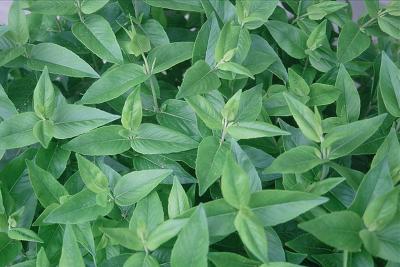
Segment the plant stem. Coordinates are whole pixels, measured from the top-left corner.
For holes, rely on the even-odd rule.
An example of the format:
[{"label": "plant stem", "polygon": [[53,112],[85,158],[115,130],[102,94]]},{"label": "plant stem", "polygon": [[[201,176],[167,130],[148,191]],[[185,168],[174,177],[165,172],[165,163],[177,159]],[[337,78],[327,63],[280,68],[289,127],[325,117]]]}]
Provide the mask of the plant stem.
[{"label": "plant stem", "polygon": [[343,253],[343,267],[347,267],[348,265],[348,250],[344,250]]},{"label": "plant stem", "polygon": [[158,101],[157,102],[157,97],[154,84],[152,78],[152,70],[151,70],[146,57],[143,52],[141,54],[144,62],[145,70],[146,74],[149,74],[150,75],[149,80],[150,78],[150,84],[153,100],[154,104],[154,108],[155,112],[159,112]]},{"label": "plant stem", "polygon": [[228,120],[224,118],[223,121],[223,128],[221,137],[220,142],[220,147],[224,141],[227,131]]}]

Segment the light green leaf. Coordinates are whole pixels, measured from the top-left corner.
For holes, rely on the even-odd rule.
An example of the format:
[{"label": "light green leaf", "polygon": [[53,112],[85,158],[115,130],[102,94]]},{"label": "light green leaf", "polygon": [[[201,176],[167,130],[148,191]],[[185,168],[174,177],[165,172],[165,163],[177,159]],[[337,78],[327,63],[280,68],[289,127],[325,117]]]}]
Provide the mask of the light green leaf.
[{"label": "light green leaf", "polygon": [[23,3],[20,1],[14,1],[11,5],[8,16],[8,24],[9,34],[12,39],[13,40],[17,43],[21,45],[22,45],[28,42],[30,36],[29,35],[29,30],[27,22],[26,16],[23,9]]},{"label": "light green leaf", "polygon": [[[174,266],[199,267],[207,267],[207,257],[209,242],[209,237],[206,214],[203,207],[199,205],[191,216],[189,220],[180,232],[176,241],[173,247],[171,255],[171,265]],[[197,231],[193,231],[194,228]],[[191,248],[189,250],[186,248]]]},{"label": "light green leaf", "polygon": [[93,163],[82,156],[78,154],[76,154],[75,153],[78,164],[79,172],[80,176],[88,189],[96,193],[108,192],[109,190],[109,186],[108,179],[104,173]]},{"label": "light green leaf", "polygon": [[268,18],[272,15],[276,7],[279,2],[278,0],[273,0],[265,2],[261,1],[241,0],[236,2],[236,9],[239,21],[240,24],[249,29],[255,29],[259,27],[264,23],[267,22]]},{"label": "light green leaf", "polygon": [[47,148],[54,134],[54,125],[52,121],[46,120],[42,120],[37,122],[33,128],[33,134],[37,140],[38,141],[39,141],[44,148]]},{"label": "light green leaf", "polygon": [[150,76],[145,74],[143,67],[133,63],[130,63],[115,67],[104,73],[100,79],[91,85],[85,93],[80,101],[83,104],[93,104],[105,102],[113,99],[121,95],[130,89],[142,83],[148,79]]},{"label": "light green leaf", "polygon": [[47,67],[45,67],[42,73],[34,90],[33,96],[34,108],[36,114],[40,117],[45,119],[49,119],[54,114],[56,102],[54,89],[50,79]]},{"label": "light green leaf", "polygon": [[229,147],[224,143],[220,145],[219,140],[215,137],[211,136],[203,139],[199,146],[197,151],[196,166],[195,170],[199,185],[199,194],[203,195],[206,191],[222,174],[223,169],[225,161],[226,155],[229,149]]},{"label": "light green leaf", "polygon": [[54,203],[60,203],[60,198],[68,195],[67,190],[48,172],[39,167],[31,161],[25,161],[28,168],[29,176],[32,186],[36,196],[41,204],[45,208]]},{"label": "light green leaf", "polygon": [[339,62],[344,63],[352,60],[357,57],[369,47],[371,42],[370,37],[361,31],[357,24],[350,21],[344,25],[340,33],[338,40],[337,59],[338,57]]},{"label": "light green leaf", "polygon": [[199,60],[185,72],[182,83],[176,98],[182,98],[196,95],[205,93],[219,88],[221,84],[219,79],[217,75],[214,70],[212,70],[206,62],[202,60]]},{"label": "light green leaf", "polygon": [[396,39],[400,39],[400,20],[398,17],[388,16],[379,16],[378,19],[378,23],[381,30]]},{"label": "light green leaf", "polygon": [[386,117],[386,114],[384,114],[371,118],[362,120],[339,126],[332,128],[326,136],[322,144],[322,148],[326,148],[329,150],[328,157],[330,159],[335,159],[349,154],[355,149],[362,144],[378,130],[381,125]]},{"label": "light green leaf", "polygon": [[172,173],[172,170],[164,169],[160,169],[158,170],[154,169],[152,170],[134,171],[127,174],[121,177],[115,186],[114,191],[114,195],[116,203],[121,206],[126,206],[134,204],[143,198],[147,195],[163,180]]},{"label": "light green leaf", "polygon": [[380,71],[379,78],[379,88],[384,104],[386,108],[390,114],[396,117],[400,117],[400,70],[388,56],[383,52],[382,55]]},{"label": "light green leaf", "polygon": [[43,243],[43,241],[36,233],[29,229],[25,228],[12,228],[8,230],[8,234],[9,238],[16,240],[29,241]]},{"label": "light green leaf", "polygon": [[268,123],[259,121],[255,121],[253,122],[239,122],[228,126],[227,132],[234,138],[239,140],[240,139],[246,139],[266,137],[270,137],[283,135],[287,135],[291,134],[282,130],[278,127]]},{"label": "light green leaf", "polygon": [[160,266],[156,259],[152,256],[143,252],[137,252],[130,256],[124,264],[123,267],[158,267]]},{"label": "light green leaf", "polygon": [[82,0],[81,4],[81,8],[82,12],[86,14],[90,14],[95,12],[100,9],[107,4],[109,0]]},{"label": "light green leaf", "polygon": [[144,0],[146,3],[152,6],[166,8],[174,10],[180,10],[198,12],[204,12],[203,8],[201,4],[200,0],[172,0],[168,1],[160,0]]},{"label": "light green leaf", "polygon": [[320,119],[305,105],[301,102],[289,94],[285,93],[284,96],[290,110],[294,118],[300,129],[305,136],[311,140],[316,142],[320,142],[322,137],[322,128]]},{"label": "light green leaf", "polygon": [[136,130],[139,126],[142,120],[142,105],[140,93],[140,88],[136,88],[128,97],[125,102],[122,112],[121,121],[123,127],[129,130]]},{"label": "light green leaf", "polygon": [[278,156],[272,163],[265,171],[268,173],[303,173],[315,167],[324,163],[324,161],[321,157],[321,152],[314,147],[308,146],[302,145],[304,146],[298,146],[291,149]]},{"label": "light green leaf", "polygon": [[240,237],[244,244],[249,250],[255,256],[260,260],[265,263],[269,261],[268,256],[268,251],[266,235],[265,231],[262,224],[255,214],[251,210],[247,208],[241,208],[236,216],[234,223],[236,229]]},{"label": "light green leaf", "polygon": [[130,149],[130,141],[119,133],[125,129],[119,125],[112,125],[110,126],[105,126],[92,130],[73,139],[61,147],[64,149],[72,151],[85,155],[95,156],[100,155],[114,155],[119,154],[126,151]]},{"label": "light green leaf", "polygon": [[69,266],[83,267],[85,266],[75,235],[73,229],[71,225],[66,225],[65,228],[64,232],[62,248],[60,261],[59,264],[60,267],[71,267]]},{"label": "light green leaf", "polygon": [[198,144],[196,141],[185,135],[181,133],[159,125],[147,123],[143,123],[134,134],[131,140],[131,147],[136,151],[143,154],[164,154],[184,151],[192,149],[197,148]]},{"label": "light green leaf", "polygon": [[301,30],[294,26],[287,23],[275,20],[269,20],[266,24],[269,31],[275,40],[282,49],[292,57],[297,59],[301,59],[306,57],[305,51],[307,47],[306,45],[307,37]]},{"label": "light green leaf", "polygon": [[95,108],[72,104],[65,104],[57,108],[53,118],[54,122],[54,137],[60,139],[64,139],[73,137],[87,132],[115,120],[119,118],[119,116],[111,114]]},{"label": "light green leaf", "polygon": [[356,251],[360,249],[361,245],[361,240],[358,234],[362,229],[362,220],[356,213],[349,211],[338,211],[323,215],[322,215],[312,220],[299,224],[300,228],[310,233],[323,242],[329,245],[341,250]]},{"label": "light green leaf", "polygon": [[99,78],[99,75],[93,70],[91,66],[87,64],[84,60],[68,49],[56,44],[52,43],[41,43],[33,46],[31,51],[31,55],[28,61],[28,65],[31,69],[39,71],[43,70],[44,66],[47,66],[50,73],[58,74],[73,77],[82,77]]},{"label": "light green leaf", "polygon": [[171,43],[159,46],[151,50],[148,55],[148,60],[149,64],[154,65],[152,72],[154,74],[164,71],[178,64],[191,58],[192,57],[192,53],[194,42],[177,42],[175,43]]},{"label": "light green leaf", "polygon": [[169,218],[172,218],[176,217],[182,213],[186,210],[190,208],[190,206],[188,198],[185,191],[179,181],[176,177],[174,177],[173,184],[168,199],[168,214]]},{"label": "light green leaf", "polygon": [[119,46],[115,36],[109,23],[102,16],[98,15],[90,15],[85,18],[84,22],[78,22],[74,24],[72,28],[72,32],[76,38],[86,46],[90,50],[95,54],[101,58],[109,62],[121,64],[123,61],[121,50]]}]

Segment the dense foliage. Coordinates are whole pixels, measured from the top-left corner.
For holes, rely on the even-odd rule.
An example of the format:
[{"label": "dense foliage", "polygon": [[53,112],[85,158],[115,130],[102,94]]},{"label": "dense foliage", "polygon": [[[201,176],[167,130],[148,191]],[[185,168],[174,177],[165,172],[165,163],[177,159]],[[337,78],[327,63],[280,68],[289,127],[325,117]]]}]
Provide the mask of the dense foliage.
[{"label": "dense foliage", "polygon": [[394,0],[386,6],[380,6],[378,0],[364,0],[368,11],[357,21],[352,20],[351,7],[347,2],[316,0],[18,0],[11,5],[8,25],[0,27],[0,266],[77,267],[87,266],[138,267],[170,266],[175,267],[289,267],[300,266],[349,267],[400,266],[400,147],[398,136],[400,125],[400,74],[399,66],[400,1]]}]

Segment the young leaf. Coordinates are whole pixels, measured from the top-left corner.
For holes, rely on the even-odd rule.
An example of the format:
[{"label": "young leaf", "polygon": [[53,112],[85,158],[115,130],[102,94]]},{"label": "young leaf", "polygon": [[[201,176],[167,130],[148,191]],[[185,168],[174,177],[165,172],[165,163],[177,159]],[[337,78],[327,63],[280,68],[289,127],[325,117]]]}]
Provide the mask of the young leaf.
[{"label": "young leaf", "polygon": [[222,116],[229,122],[234,121],[236,118],[238,114],[240,105],[240,100],[242,92],[242,90],[239,90],[230,98],[224,106],[221,112]]},{"label": "young leaf", "polygon": [[288,72],[289,82],[289,91],[299,96],[306,96],[310,93],[310,89],[306,81],[297,73],[292,69],[290,68]]},{"label": "young leaf", "polygon": [[278,127],[268,123],[259,121],[253,122],[239,122],[228,126],[227,132],[234,138],[239,140],[240,139],[246,139],[266,137],[270,137],[284,135],[289,135],[288,132],[282,130]]},{"label": "young leaf", "polygon": [[[171,255],[171,266],[203,267],[207,267],[207,257],[209,242],[209,237],[206,214],[201,204],[191,216],[189,220],[180,232],[176,241],[173,247]],[[193,231],[194,228],[197,231]],[[190,250],[186,249],[190,247]]]}]

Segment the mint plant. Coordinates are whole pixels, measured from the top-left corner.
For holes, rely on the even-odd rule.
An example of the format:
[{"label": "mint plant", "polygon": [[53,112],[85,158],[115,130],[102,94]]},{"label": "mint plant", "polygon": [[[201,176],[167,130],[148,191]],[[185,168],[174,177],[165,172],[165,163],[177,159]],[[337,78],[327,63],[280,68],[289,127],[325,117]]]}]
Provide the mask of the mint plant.
[{"label": "mint plant", "polygon": [[0,27],[0,266],[120,267],[250,267],[338,266],[343,267],[400,267],[400,145],[398,137],[400,126],[400,72],[399,67],[400,1],[394,0],[384,6],[377,0],[365,0],[366,12],[357,20],[352,19],[351,4],[343,1],[316,0],[14,0],[10,9],[8,24]]}]

